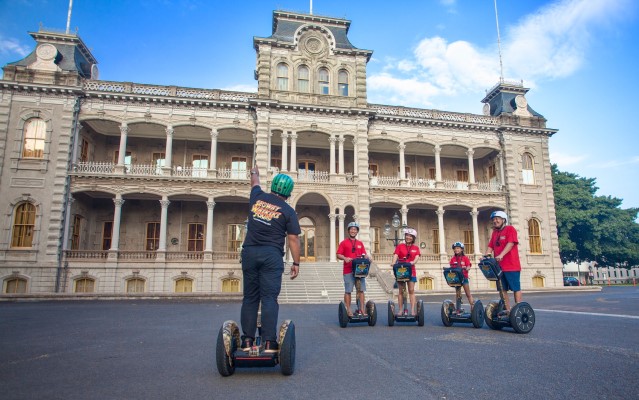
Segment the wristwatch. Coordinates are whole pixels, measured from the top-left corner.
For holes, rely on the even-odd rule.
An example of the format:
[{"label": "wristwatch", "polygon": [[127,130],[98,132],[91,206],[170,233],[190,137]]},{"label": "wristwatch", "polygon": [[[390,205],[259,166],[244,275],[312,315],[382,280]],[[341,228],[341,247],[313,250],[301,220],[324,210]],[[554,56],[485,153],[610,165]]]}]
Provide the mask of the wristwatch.
[{"label": "wristwatch", "polygon": [[295,262],[293,262],[292,265],[295,266],[300,266],[300,264]]}]

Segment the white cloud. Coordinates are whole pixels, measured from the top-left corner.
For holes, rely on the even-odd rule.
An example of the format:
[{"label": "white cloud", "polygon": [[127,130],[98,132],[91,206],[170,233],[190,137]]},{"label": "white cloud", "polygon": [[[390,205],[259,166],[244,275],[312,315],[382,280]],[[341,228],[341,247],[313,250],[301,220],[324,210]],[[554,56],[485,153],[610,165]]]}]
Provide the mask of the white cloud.
[{"label": "white cloud", "polygon": [[639,156],[638,156],[633,157],[633,158],[625,160],[612,160],[604,162],[602,162],[594,164],[594,167],[599,168],[615,168],[629,166],[627,165],[639,164]]},{"label": "white cloud", "polygon": [[578,164],[590,157],[587,154],[573,155],[563,153],[559,153],[551,152],[550,157],[551,163],[555,163],[561,168],[572,165]]},{"label": "white cloud", "polygon": [[222,88],[222,90],[234,91],[241,92],[257,92],[257,88],[256,85],[244,84],[236,84],[238,85],[229,86],[231,87]]},{"label": "white cloud", "polygon": [[5,38],[0,35],[0,53],[7,54],[13,54],[20,57],[24,57],[28,55],[32,50],[30,46],[22,45],[17,39],[11,38]]},{"label": "white cloud", "polygon": [[[525,79],[528,86],[534,87],[536,80],[556,79],[568,76],[576,71],[586,62],[590,39],[602,28],[622,18],[630,0],[560,0],[527,16],[516,25],[510,28],[502,41],[504,58],[505,75]],[[437,36],[422,39],[414,50],[412,58],[399,60],[387,59],[383,72],[369,76],[369,94],[374,95],[379,91],[396,98],[413,99],[412,106],[427,106],[435,101],[434,96],[454,96],[459,93],[479,93],[496,83],[500,74],[496,45],[482,48],[468,41],[449,42],[444,38]],[[426,93],[416,94],[416,87],[429,88]],[[455,1],[441,1],[443,5],[455,6]],[[393,82],[394,88],[389,87],[388,82]]]}]

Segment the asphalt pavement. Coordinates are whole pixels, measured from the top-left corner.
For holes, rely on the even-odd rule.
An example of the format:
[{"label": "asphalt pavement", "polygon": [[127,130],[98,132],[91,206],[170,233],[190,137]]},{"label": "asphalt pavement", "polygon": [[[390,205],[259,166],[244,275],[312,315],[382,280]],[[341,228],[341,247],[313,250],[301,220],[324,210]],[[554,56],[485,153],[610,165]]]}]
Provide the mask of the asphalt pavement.
[{"label": "asphalt pavement", "polygon": [[[508,328],[498,331],[461,324],[443,327],[440,317],[441,303],[446,296],[421,296],[426,305],[426,323],[422,328],[413,323],[387,326],[387,305],[378,303],[378,322],[374,327],[362,324],[339,328],[337,305],[281,305],[280,320],[292,319],[296,325],[297,353],[295,374],[285,377],[278,368],[239,369],[230,377],[220,377],[215,366],[215,345],[218,331],[225,319],[239,320],[240,303],[209,300],[157,300],[0,302],[0,399],[216,399],[220,398],[301,399],[342,399],[347,397],[370,399],[407,398],[432,399],[636,399],[639,373],[639,288],[631,287],[604,287],[601,292],[572,292],[523,295],[536,311],[536,325],[528,335],[517,334]],[[494,295],[478,296],[486,305]]]}]

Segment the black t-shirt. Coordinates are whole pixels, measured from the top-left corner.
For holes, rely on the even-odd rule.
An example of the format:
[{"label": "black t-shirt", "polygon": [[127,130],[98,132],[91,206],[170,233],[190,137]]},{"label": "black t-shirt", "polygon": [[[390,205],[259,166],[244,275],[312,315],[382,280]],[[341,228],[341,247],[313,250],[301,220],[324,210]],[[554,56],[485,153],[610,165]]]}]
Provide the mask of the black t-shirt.
[{"label": "black t-shirt", "polygon": [[301,232],[297,215],[292,207],[288,204],[280,197],[274,194],[264,192],[258,184],[251,189],[249,205],[250,207],[249,213],[247,234],[242,247],[255,246],[271,246],[279,248],[284,255],[284,246],[286,234],[294,234],[299,235]]}]

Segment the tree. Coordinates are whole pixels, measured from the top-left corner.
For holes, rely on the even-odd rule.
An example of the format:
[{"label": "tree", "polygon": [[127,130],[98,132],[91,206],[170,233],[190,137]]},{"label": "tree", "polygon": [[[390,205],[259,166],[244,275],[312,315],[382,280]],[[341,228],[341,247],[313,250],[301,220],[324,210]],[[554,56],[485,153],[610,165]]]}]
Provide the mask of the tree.
[{"label": "tree", "polygon": [[623,200],[609,196],[597,196],[596,180],[592,178],[583,178],[573,173],[561,172],[554,163],[551,167],[552,172],[560,253],[563,262],[578,261],[595,261],[601,265],[615,265],[628,267],[639,265],[639,225],[636,221],[639,212],[639,208],[620,209]]}]

